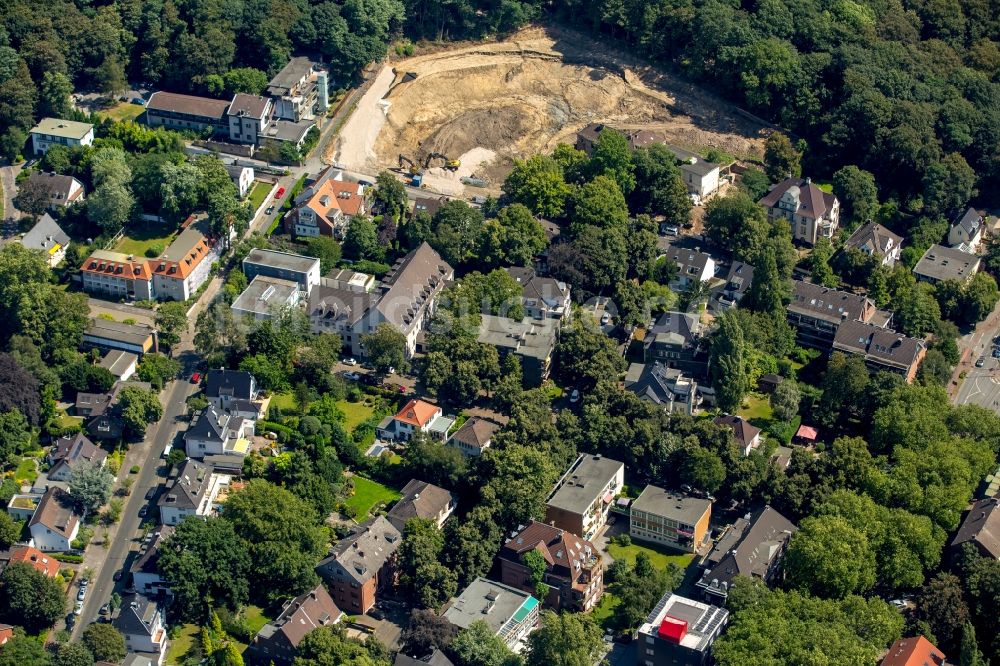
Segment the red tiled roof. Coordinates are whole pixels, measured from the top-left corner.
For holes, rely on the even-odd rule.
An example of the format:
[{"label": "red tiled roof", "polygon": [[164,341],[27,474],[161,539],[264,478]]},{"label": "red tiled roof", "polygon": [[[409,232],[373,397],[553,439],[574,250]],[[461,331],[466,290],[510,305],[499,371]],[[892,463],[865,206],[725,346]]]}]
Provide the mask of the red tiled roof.
[{"label": "red tiled roof", "polygon": [[25,563],[31,565],[33,568],[51,578],[55,577],[58,573],[59,569],[59,563],[53,558],[30,546],[18,546],[11,550],[10,557],[10,563]]},{"label": "red tiled roof", "polygon": [[423,427],[429,423],[439,412],[440,408],[435,405],[419,400],[410,400],[394,418],[398,421],[419,427]]},{"label": "red tiled roof", "polygon": [[818,429],[808,426],[802,425],[796,433],[796,437],[804,439],[815,440],[818,435]]},{"label": "red tiled roof", "polygon": [[945,663],[945,655],[923,636],[901,639],[894,643],[881,663],[881,666],[939,666]]}]

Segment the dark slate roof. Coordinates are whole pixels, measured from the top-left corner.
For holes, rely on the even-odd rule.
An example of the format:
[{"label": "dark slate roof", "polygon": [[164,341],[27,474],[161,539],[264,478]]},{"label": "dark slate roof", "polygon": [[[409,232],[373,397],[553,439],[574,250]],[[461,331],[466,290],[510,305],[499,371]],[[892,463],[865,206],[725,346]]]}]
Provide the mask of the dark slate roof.
[{"label": "dark slate roof", "polygon": [[158,609],[156,601],[142,594],[135,594],[124,597],[118,618],[114,621],[115,627],[125,635],[143,635],[152,636],[154,629],[156,613]]},{"label": "dark slate roof", "polygon": [[797,528],[784,516],[768,505],[752,516],[748,516],[736,521],[717,543],[707,558],[707,562],[718,562],[715,566],[706,570],[703,580],[730,583],[738,575],[763,577],[773,562]]},{"label": "dark slate roof", "polygon": [[789,178],[774,186],[763,198],[759,200],[758,204],[766,208],[774,208],[783,195],[790,191],[799,201],[799,207],[795,215],[820,220],[833,205],[836,198],[831,194],[825,193],[808,179],[794,178]]},{"label": "dark slate roof", "polygon": [[970,237],[975,235],[982,225],[983,217],[981,213],[975,209],[970,207],[954,224],[953,226],[961,227]]},{"label": "dark slate roof", "polygon": [[865,296],[848,293],[795,279],[792,299],[787,307],[790,311],[835,323],[839,323],[845,320],[867,320],[876,309],[874,303]]},{"label": "dark slate roof", "polygon": [[482,448],[489,443],[493,435],[500,427],[491,421],[477,417],[471,417],[452,435],[451,439],[475,448]]},{"label": "dark slate roof", "polygon": [[880,224],[869,222],[856,230],[845,243],[845,247],[859,249],[870,247],[873,251],[885,254],[891,247],[899,247],[904,239]]},{"label": "dark slate roof", "polygon": [[752,425],[745,419],[739,416],[731,415],[722,415],[714,419],[715,425],[728,426],[732,431],[735,439],[744,449],[755,437],[761,433],[761,429]]},{"label": "dark slate roof", "polygon": [[844,321],[838,329],[833,342],[833,349],[863,355],[867,360],[908,370],[913,364],[919,362],[925,348],[924,340],[909,337],[891,330],[858,321]]},{"label": "dark slate roof", "polygon": [[[679,268],[679,276],[702,275],[707,265],[712,259],[710,255],[696,249],[692,250],[673,246],[665,253],[666,257],[677,264]],[[693,273],[691,269],[695,269]]]},{"label": "dark slate roof", "polygon": [[946,247],[938,243],[928,248],[912,270],[915,274],[937,280],[943,280],[952,279],[962,281],[969,279],[979,268],[981,260],[977,256],[958,249]]},{"label": "dark slate roof", "polygon": [[679,345],[691,344],[699,337],[701,330],[701,325],[696,316],[687,313],[669,312],[663,314],[648,330],[645,340],[645,346],[649,347],[654,341],[660,340]]},{"label": "dark slate roof", "polygon": [[431,654],[423,658],[419,659],[407,656],[402,653],[398,653],[394,662],[394,666],[455,666],[440,650],[435,648]]},{"label": "dark slate roof", "polygon": [[169,506],[184,509],[197,509],[204,495],[209,491],[211,472],[211,468],[192,459],[188,459],[183,462],[173,483],[160,497],[158,505],[162,507]]},{"label": "dark slate roof", "polygon": [[319,627],[336,624],[343,614],[321,583],[311,590],[285,603],[282,611],[276,619],[262,627],[256,639],[269,639],[276,633],[282,633],[291,647],[296,647],[308,633]]},{"label": "dark slate roof", "polygon": [[736,294],[742,294],[747,292],[752,284],[755,270],[753,266],[741,261],[734,261],[731,266],[728,275],[725,289],[730,292]]},{"label": "dark slate roof", "polygon": [[157,573],[157,563],[161,546],[173,533],[176,527],[161,524],[157,528],[148,544],[144,546],[145,550],[140,550],[140,556],[134,561],[131,570],[133,572]]},{"label": "dark slate roof", "polygon": [[1000,499],[993,497],[975,502],[963,521],[952,542],[952,546],[959,546],[970,541],[976,544],[985,551],[991,553],[993,557],[1000,559]]},{"label": "dark slate roof", "polygon": [[399,531],[383,516],[379,516],[357,527],[353,534],[339,541],[333,548],[329,556],[319,563],[318,569],[327,571],[342,570],[358,583],[362,584],[374,576],[394,553],[401,543],[402,537]]},{"label": "dark slate roof", "polygon": [[185,433],[185,439],[190,438],[202,439],[208,441],[225,441],[228,432],[239,428],[243,420],[241,417],[234,417],[228,413],[219,413],[212,407],[207,407],[199,416],[197,422]]},{"label": "dark slate roof", "polygon": [[235,398],[252,400],[251,390],[253,379],[249,372],[236,370],[217,369],[208,371],[206,382],[206,388],[205,393],[208,398],[216,398],[222,395],[229,395]]},{"label": "dark slate roof", "polygon": [[446,510],[455,500],[454,496],[448,491],[432,484],[415,479],[411,479],[401,491],[402,496],[385,516],[402,534],[406,522],[411,519],[418,518],[435,520],[440,513]]}]

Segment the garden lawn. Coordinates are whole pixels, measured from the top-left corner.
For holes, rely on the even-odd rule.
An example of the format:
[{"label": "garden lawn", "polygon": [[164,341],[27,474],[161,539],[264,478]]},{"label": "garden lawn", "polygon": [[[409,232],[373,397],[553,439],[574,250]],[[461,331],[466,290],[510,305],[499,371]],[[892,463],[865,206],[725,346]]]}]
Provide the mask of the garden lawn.
[{"label": "garden lawn", "polygon": [[298,409],[294,397],[291,392],[275,393],[271,396],[270,407],[278,407],[282,413],[295,413]]},{"label": "garden lawn", "polygon": [[186,624],[181,627],[176,636],[170,640],[167,655],[164,663],[168,666],[180,666],[186,654],[189,652],[200,635],[200,629],[198,625],[194,624]]},{"label": "garden lawn", "polygon": [[598,605],[593,608],[591,616],[594,621],[606,631],[609,627],[610,622],[615,615],[615,610],[621,602],[619,598],[610,592],[605,591]]},{"label": "garden lawn", "polygon": [[623,559],[633,566],[637,556],[640,552],[646,553],[654,567],[664,571],[671,562],[683,570],[687,568],[695,557],[690,553],[683,553],[669,552],[634,542],[628,547],[609,542],[607,546],[608,553],[616,560]]},{"label": "garden lawn", "polygon": [[745,406],[738,411],[738,415],[750,421],[757,419],[764,421],[770,421],[773,417],[772,410],[768,397],[754,394],[750,394],[744,401]]},{"label": "garden lawn", "polygon": [[83,417],[70,416],[64,410],[59,412],[58,416],[56,418],[57,425],[61,428],[72,428],[81,425],[83,421]]},{"label": "garden lawn", "polygon": [[394,501],[400,497],[400,493],[381,484],[359,476],[352,477],[355,488],[354,494],[344,504],[357,510],[356,519],[360,522],[366,518],[373,507],[380,503],[388,503]]},{"label": "garden lawn", "polygon": [[32,483],[36,480],[38,475],[36,461],[31,458],[23,458],[18,465],[15,472],[15,481],[25,481]]},{"label": "garden lawn", "polygon": [[172,231],[168,232],[163,226],[144,225],[137,227],[126,228],[126,234],[119,242],[114,249],[118,252],[133,255],[138,258],[145,257],[146,250],[153,246],[159,246],[161,251],[167,247],[176,235]]},{"label": "garden lawn", "polygon": [[121,102],[114,106],[97,112],[97,115],[103,119],[106,118],[117,122],[134,121],[145,111],[145,107],[141,105],[133,104],[129,102]]},{"label": "garden lawn", "polygon": [[264,615],[263,610],[259,607],[251,605],[244,608],[244,617],[248,627],[254,635],[258,633],[271,619]]},{"label": "garden lawn", "polygon": [[261,181],[254,181],[253,186],[248,196],[248,200],[250,203],[253,211],[257,210],[265,200],[271,190],[272,184]]},{"label": "garden lawn", "polygon": [[349,433],[353,433],[356,427],[372,416],[375,408],[363,402],[350,402],[345,400],[341,400],[336,403],[346,416],[345,427]]}]

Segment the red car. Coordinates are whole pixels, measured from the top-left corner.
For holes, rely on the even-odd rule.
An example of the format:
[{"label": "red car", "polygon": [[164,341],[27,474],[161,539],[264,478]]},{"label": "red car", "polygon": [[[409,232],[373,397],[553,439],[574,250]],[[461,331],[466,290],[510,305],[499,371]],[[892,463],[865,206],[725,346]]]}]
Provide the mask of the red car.
[{"label": "red car", "polygon": [[280,187],[277,191],[274,198],[279,199],[283,196],[285,192],[285,188],[284,187]]},{"label": "red car", "polygon": [[198,384],[200,381],[201,377],[200,373],[197,372],[192,375],[190,380],[192,384]]}]

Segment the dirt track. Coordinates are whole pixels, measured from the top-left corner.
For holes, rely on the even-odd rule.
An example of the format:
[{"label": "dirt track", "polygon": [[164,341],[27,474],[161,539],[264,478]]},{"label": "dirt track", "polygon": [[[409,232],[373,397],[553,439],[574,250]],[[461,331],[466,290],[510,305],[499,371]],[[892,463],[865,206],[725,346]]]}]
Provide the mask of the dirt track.
[{"label": "dirt track", "polygon": [[724,104],[686,84],[600,49],[571,33],[552,32],[537,27],[523,30],[505,42],[479,44],[405,59],[383,69],[340,134],[333,160],[355,170],[370,172],[397,165],[397,155],[405,154],[422,164],[427,155],[435,151],[463,161],[457,174],[436,166],[426,171],[425,180],[432,188],[453,196],[464,194],[459,178],[473,175],[488,181],[490,189],[496,189],[510,169],[513,159],[550,151],[560,142],[573,143],[576,133],[590,122],[606,122],[617,126],[654,129],[671,143],[690,148],[717,147],[738,157],[761,155],[764,135],[760,125],[728,111]]}]

